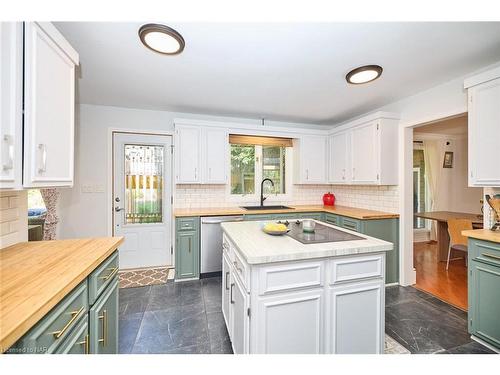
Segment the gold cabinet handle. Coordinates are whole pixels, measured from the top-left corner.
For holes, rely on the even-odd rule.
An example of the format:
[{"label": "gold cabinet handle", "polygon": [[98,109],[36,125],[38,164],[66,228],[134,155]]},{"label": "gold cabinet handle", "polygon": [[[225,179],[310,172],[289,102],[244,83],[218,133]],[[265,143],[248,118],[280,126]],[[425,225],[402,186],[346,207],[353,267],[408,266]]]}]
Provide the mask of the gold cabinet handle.
[{"label": "gold cabinet handle", "polygon": [[99,277],[99,279],[103,279],[105,281],[111,278],[118,272],[118,268],[116,267],[112,267],[114,268],[107,269],[111,271],[108,275]]},{"label": "gold cabinet handle", "polygon": [[78,311],[75,311],[71,312],[72,317],[71,318],[68,322],[61,330],[53,332],[51,333],[54,335],[55,339],[59,339],[72,324],[77,318],[80,314],[85,308],[83,305]]},{"label": "gold cabinet handle", "polygon": [[494,258],[492,259],[500,260],[500,256],[495,255],[486,253],[482,253],[481,255],[485,257]]},{"label": "gold cabinet handle", "polygon": [[88,333],[85,337],[84,341],[78,342],[79,345],[84,345],[84,352],[85,354],[89,354],[90,350],[90,344],[89,337]]},{"label": "gold cabinet handle", "polygon": [[108,323],[107,314],[107,310],[105,309],[102,314],[98,317],[101,321],[102,319],[102,338],[98,340],[104,347],[107,345],[107,327]]}]

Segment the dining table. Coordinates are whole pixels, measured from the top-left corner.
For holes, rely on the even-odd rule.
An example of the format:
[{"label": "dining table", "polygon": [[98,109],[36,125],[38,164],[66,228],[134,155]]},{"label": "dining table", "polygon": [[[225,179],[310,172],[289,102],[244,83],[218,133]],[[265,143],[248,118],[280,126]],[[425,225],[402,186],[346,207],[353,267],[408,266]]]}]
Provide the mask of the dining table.
[{"label": "dining table", "polygon": [[419,212],[414,214],[416,217],[431,220],[435,220],[437,223],[437,235],[438,261],[447,261],[448,250],[450,239],[448,232],[448,226],[447,221],[450,219],[466,219],[471,220],[474,229],[479,229],[483,228],[483,215],[470,213],[446,211],[431,211],[427,212]]}]

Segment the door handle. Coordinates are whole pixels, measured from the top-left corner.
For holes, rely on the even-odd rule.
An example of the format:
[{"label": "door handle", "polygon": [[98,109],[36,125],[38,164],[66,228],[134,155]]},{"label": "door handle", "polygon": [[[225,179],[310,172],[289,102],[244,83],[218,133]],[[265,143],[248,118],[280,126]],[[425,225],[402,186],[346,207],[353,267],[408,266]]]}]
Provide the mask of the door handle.
[{"label": "door handle", "polygon": [[228,280],[229,272],[226,272],[225,275],[225,289],[228,290],[229,290],[228,285]]},{"label": "door handle", "polygon": [[230,286],[230,303],[233,304],[234,304],[233,295],[233,288],[235,284],[233,282]]},{"label": "door handle", "polygon": [[102,320],[102,338],[97,340],[101,343],[103,347],[107,346],[107,339],[108,321],[107,310],[105,309],[102,314],[98,316],[99,320]]},{"label": "door handle", "polygon": [[125,209],[118,206],[115,206],[114,210],[116,211],[114,212],[119,212],[124,210]]}]

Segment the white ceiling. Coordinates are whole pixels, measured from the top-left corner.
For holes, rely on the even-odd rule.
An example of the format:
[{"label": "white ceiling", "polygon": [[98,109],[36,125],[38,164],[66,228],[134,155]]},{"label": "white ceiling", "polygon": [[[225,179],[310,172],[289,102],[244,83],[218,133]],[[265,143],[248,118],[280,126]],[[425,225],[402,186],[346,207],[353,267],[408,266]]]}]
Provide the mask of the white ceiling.
[{"label": "white ceiling", "polygon": [[[366,112],[473,71],[500,60],[500,22],[491,23],[265,23],[165,23],[179,31],[187,42],[183,54],[175,56],[163,56],[146,49],[139,41],[137,31],[142,23],[90,22],[54,23],[81,55],[81,78],[79,84],[80,103],[197,113],[311,123],[332,124]],[[344,78],[349,69],[366,64],[380,64],[384,69],[381,79],[367,85],[353,86],[347,84]]]}]

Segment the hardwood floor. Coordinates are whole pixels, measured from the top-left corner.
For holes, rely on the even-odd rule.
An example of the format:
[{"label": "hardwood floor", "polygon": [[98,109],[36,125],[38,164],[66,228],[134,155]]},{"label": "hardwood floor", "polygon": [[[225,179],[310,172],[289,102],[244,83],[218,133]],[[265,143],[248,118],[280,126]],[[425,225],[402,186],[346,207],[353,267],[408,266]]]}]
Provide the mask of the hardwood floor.
[{"label": "hardwood floor", "polygon": [[464,259],[451,261],[448,272],[446,269],[446,262],[439,262],[437,244],[434,242],[423,242],[419,243],[414,243],[414,265],[416,269],[416,288],[429,293],[444,301],[464,310],[467,310],[467,270]]}]

